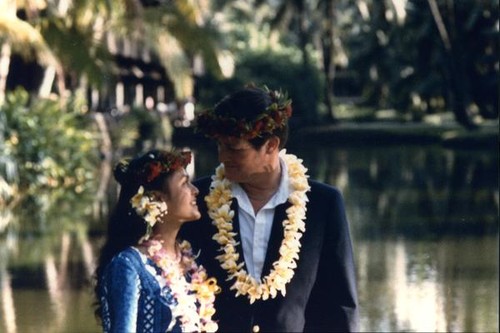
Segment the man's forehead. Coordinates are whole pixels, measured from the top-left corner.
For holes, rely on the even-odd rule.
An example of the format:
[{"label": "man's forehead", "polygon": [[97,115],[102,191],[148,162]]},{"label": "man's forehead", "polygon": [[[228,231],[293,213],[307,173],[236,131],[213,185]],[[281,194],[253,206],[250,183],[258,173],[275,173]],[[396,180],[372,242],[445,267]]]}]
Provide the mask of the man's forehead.
[{"label": "man's forehead", "polygon": [[219,137],[217,141],[220,144],[235,146],[246,145],[250,145],[248,141],[248,140],[236,137],[233,137],[229,136],[227,137]]}]

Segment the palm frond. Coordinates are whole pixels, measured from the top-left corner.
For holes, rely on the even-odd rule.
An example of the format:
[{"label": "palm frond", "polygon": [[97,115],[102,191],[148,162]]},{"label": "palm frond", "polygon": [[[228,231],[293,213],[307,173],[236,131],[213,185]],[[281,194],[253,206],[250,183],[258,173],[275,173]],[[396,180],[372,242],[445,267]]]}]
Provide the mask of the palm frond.
[{"label": "palm frond", "polygon": [[27,60],[35,59],[43,65],[51,65],[57,63],[54,55],[46,43],[42,35],[38,30],[28,23],[17,18],[0,14],[0,41],[6,42],[11,46],[14,53],[18,54]]},{"label": "palm frond", "polygon": [[104,45],[93,37],[93,31],[88,27],[81,28],[70,24],[63,18],[54,18],[44,21],[42,25],[42,33],[46,41],[60,60],[66,72],[71,72],[80,75],[85,74],[91,83],[100,85],[103,80],[112,69],[112,58]]},{"label": "palm frond", "polygon": [[189,97],[193,95],[193,90],[194,84],[190,62],[176,38],[175,38],[167,33],[164,33],[158,36],[158,41],[156,50],[160,58],[161,63],[165,68],[170,78],[174,84],[175,94],[177,98],[181,99]]}]

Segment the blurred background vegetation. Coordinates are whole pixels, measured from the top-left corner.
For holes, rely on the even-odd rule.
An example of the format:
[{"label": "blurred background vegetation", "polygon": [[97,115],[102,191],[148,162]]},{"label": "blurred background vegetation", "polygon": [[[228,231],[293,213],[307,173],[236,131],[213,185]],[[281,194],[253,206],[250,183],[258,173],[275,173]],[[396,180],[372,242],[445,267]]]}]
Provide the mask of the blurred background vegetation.
[{"label": "blurred background vegetation", "polygon": [[293,101],[292,131],[287,150],[303,158],[311,177],[338,187],[344,194],[356,258],[362,331],[498,332],[498,209],[499,0],[40,0],[0,0],[0,304],[0,332],[94,332],[100,330],[93,317],[89,289],[97,252],[103,240],[106,218],[117,197],[117,184],[112,179],[112,166],[121,158],[153,147],[193,149],[194,162],[191,166],[195,176],[210,174],[217,163],[216,148],[193,133],[192,122],[197,111],[211,107],[227,94],[249,83],[287,90]]},{"label": "blurred background vegetation", "polygon": [[[161,0],[87,1],[1,0],[0,5],[0,205],[2,212],[0,231],[16,226],[8,212],[17,208],[20,202],[31,202],[45,213],[55,206],[54,214],[71,216],[72,206],[63,203],[71,195],[103,199],[110,175],[110,163],[125,154],[160,144],[169,147],[174,132],[189,129],[195,111],[212,106],[226,94],[250,82],[288,91],[294,102],[294,127],[314,131],[321,126],[348,123],[374,123],[390,121],[400,125],[410,123],[454,123],[465,133],[479,133],[486,123],[498,125],[498,76],[499,6],[496,0],[345,0],[285,1]],[[108,211],[103,201],[95,200],[85,211],[96,219]]]}]

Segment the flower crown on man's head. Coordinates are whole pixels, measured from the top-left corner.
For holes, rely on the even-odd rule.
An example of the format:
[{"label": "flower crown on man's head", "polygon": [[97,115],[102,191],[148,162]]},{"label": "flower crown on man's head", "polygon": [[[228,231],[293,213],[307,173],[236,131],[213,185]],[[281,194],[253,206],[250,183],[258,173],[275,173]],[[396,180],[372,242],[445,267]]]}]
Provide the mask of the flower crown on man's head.
[{"label": "flower crown on man's head", "polygon": [[186,167],[191,161],[191,152],[183,151],[185,152],[155,150],[150,152],[145,156],[131,162],[125,160],[120,162],[116,167],[122,169],[122,173],[130,177],[129,181],[132,181],[140,185],[144,185],[152,182],[160,175]]},{"label": "flower crown on man's head", "polygon": [[235,137],[249,140],[257,137],[261,137],[264,134],[272,134],[276,129],[285,127],[292,114],[291,99],[289,99],[286,92],[271,90],[264,86],[263,91],[267,93],[271,100],[271,104],[261,113],[251,119],[238,119],[227,115],[219,115],[215,113],[215,109],[208,109],[204,111],[197,116],[197,131],[212,139],[216,139],[221,136],[228,137]]}]

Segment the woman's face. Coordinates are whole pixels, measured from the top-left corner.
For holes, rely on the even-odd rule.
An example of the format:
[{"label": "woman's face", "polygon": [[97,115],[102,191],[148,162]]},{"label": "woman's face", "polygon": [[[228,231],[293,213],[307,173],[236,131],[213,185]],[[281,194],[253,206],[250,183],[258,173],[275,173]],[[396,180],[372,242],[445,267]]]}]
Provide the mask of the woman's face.
[{"label": "woman's face", "polygon": [[168,196],[166,201],[168,209],[168,212],[166,216],[166,221],[176,221],[182,223],[188,221],[198,220],[201,216],[196,201],[196,197],[200,191],[192,184],[188,175],[185,169],[181,169],[176,171],[175,171],[165,184],[168,188]]}]

